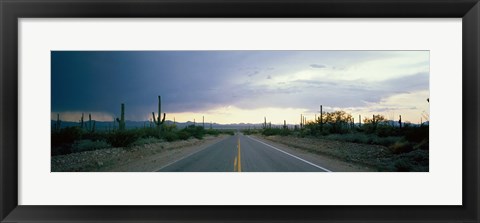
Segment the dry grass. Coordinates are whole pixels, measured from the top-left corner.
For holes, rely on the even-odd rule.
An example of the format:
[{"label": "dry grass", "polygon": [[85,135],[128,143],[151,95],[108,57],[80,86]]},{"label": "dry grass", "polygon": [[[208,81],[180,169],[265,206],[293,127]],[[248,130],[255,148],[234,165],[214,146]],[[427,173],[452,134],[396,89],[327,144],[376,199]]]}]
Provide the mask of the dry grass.
[{"label": "dry grass", "polygon": [[323,139],[308,137],[303,138],[291,136],[267,136],[266,139],[292,147],[304,150],[309,152],[329,156],[344,161],[358,164],[370,167],[380,171],[414,171],[423,172],[428,171],[428,150],[418,150],[408,151],[409,147],[401,143],[395,144],[390,148],[384,146],[367,144],[353,143],[341,141]]}]

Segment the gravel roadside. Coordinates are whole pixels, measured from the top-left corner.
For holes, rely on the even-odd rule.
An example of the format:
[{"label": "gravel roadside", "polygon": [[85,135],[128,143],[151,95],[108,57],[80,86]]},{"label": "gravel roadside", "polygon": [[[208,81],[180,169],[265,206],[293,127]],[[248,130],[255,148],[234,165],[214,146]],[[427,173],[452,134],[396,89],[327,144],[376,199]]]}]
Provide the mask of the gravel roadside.
[{"label": "gravel roadside", "polygon": [[54,172],[146,172],[155,171],[159,169],[163,166],[169,163],[196,152],[229,136],[230,135],[221,135],[217,136],[207,136],[201,140],[192,138],[187,140],[146,144],[129,148],[112,148],[55,156],[51,157],[51,171]]},{"label": "gravel roadside", "polygon": [[362,165],[352,162],[348,162],[323,154],[316,153],[304,148],[307,147],[324,147],[325,145],[315,142],[305,141],[305,140],[293,137],[288,137],[288,138],[277,136],[249,135],[251,137],[276,147],[286,152],[308,161],[319,165],[333,172],[366,172],[377,171],[370,167]]}]

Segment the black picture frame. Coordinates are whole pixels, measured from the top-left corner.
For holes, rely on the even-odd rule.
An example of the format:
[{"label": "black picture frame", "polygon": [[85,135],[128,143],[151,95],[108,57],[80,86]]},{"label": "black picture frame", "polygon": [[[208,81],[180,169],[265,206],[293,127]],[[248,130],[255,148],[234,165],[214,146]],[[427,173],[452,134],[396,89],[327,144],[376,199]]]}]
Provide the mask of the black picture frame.
[{"label": "black picture frame", "polygon": [[[0,80],[1,85],[0,98],[1,107],[0,118],[0,222],[184,222],[188,221],[209,222],[388,222],[479,222],[480,187],[479,182],[479,112],[478,108],[480,60],[480,7],[479,0],[329,0],[157,0],[121,0],[115,1],[103,0],[99,1],[89,0],[0,0],[1,71]],[[26,206],[18,205],[18,141],[18,78],[17,74],[18,54],[18,18],[46,18],[72,18],[77,17],[98,18],[145,17],[201,17],[224,18],[231,17],[286,18],[301,17],[420,18],[462,18],[463,61],[462,65],[463,125],[463,205],[459,206]]]}]

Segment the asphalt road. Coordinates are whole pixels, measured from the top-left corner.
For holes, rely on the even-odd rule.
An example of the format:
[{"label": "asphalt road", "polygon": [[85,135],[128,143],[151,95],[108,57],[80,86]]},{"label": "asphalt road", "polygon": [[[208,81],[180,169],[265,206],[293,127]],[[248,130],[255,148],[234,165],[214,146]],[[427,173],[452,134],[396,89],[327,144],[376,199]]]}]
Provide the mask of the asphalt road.
[{"label": "asphalt road", "polygon": [[328,170],[316,164],[309,162],[266,143],[252,137],[237,133],[236,135],[228,137],[198,152],[177,161],[170,163],[158,171],[162,172],[256,172],[323,172]]}]

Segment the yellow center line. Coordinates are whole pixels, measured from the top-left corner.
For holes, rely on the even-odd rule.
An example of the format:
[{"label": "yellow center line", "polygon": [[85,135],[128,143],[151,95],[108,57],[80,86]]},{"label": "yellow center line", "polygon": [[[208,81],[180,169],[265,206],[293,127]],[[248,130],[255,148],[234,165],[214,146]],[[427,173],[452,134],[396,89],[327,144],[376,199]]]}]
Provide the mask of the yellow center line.
[{"label": "yellow center line", "polygon": [[234,162],[234,173],[237,169],[237,157],[235,157]]},{"label": "yellow center line", "polygon": [[238,163],[237,171],[240,172],[241,172],[241,151],[240,140],[238,137],[238,161],[237,165]]}]

